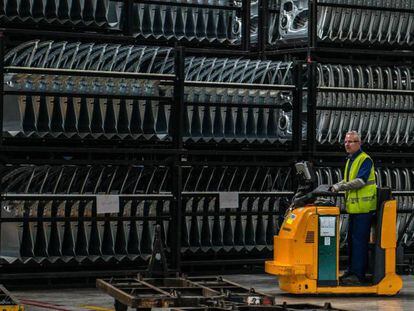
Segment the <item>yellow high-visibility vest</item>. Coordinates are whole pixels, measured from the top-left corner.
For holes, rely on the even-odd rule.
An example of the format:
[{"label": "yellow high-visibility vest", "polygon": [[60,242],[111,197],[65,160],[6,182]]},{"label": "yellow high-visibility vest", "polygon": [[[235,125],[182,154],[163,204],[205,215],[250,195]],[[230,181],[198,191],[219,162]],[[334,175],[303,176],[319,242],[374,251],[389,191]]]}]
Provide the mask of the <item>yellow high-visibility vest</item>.
[{"label": "yellow high-visibility vest", "polygon": [[[374,164],[372,166],[368,180],[364,187],[357,190],[350,190],[345,192],[346,209],[348,213],[352,214],[363,213],[367,213],[376,210],[377,202],[377,190],[375,177]],[[345,167],[344,181],[347,182],[356,179],[359,171],[362,164],[367,158],[371,159],[365,152],[361,152],[354,160],[351,166],[349,171],[348,168],[350,162],[349,158]]]}]

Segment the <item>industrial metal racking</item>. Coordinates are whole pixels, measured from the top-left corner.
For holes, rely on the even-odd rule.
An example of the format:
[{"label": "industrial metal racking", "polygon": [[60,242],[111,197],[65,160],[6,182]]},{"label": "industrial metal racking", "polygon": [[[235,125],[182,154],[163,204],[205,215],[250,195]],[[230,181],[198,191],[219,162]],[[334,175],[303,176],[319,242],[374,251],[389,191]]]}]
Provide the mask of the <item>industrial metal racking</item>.
[{"label": "industrial metal racking", "polygon": [[[318,64],[394,66],[413,66],[414,52],[372,45],[353,46],[334,42],[321,42],[317,36],[317,11],[320,6],[359,8],[355,6],[309,1],[308,37],[304,45],[268,45],[267,23],[270,13],[280,13],[278,8],[269,8],[268,0],[261,0],[259,5],[258,33],[257,44],[251,42],[249,1],[243,1],[242,7],[226,7],[225,10],[236,10],[243,16],[241,41],[233,45],[204,42],[185,42],[178,40],[145,39],[130,32],[133,17],[130,9],[133,3],[159,4],[159,1],[126,1],[126,21],[123,29],[111,30],[58,27],[58,31],[50,31],[50,26],[42,25],[29,32],[25,31],[26,24],[10,23],[2,31],[0,38],[1,94],[0,101],[1,155],[4,173],[20,169],[31,172],[43,167],[43,172],[66,172],[67,167],[109,174],[111,179],[133,165],[147,177],[137,181],[140,191],[105,190],[70,193],[42,191],[35,187],[38,193],[3,193],[3,208],[16,204],[22,206],[24,211],[20,216],[7,217],[3,209],[0,227],[16,224],[33,231],[25,252],[17,255],[19,264],[3,261],[3,272],[15,273],[22,267],[44,266],[44,271],[62,268],[70,270],[76,265],[87,271],[98,259],[101,270],[116,269],[121,265],[126,269],[141,269],[147,264],[148,256],[141,249],[138,256],[129,256],[122,251],[105,254],[100,249],[93,259],[85,249],[85,245],[91,246],[91,231],[71,242],[73,251],[65,260],[45,253],[50,242],[38,228],[70,225],[70,232],[74,232],[75,225],[94,226],[102,223],[102,237],[106,228],[108,244],[97,242],[95,246],[115,245],[110,240],[110,230],[116,238],[115,227],[133,220],[146,229],[139,234],[152,235],[149,226],[153,223],[165,225],[165,239],[169,264],[173,270],[198,271],[202,265],[214,270],[219,266],[225,267],[261,264],[265,258],[271,255],[272,245],[271,236],[277,228],[277,217],[284,212],[280,198],[290,198],[295,184],[288,168],[299,159],[307,159],[315,162],[322,171],[327,167],[334,169],[342,167],[343,157],[339,143],[321,144],[316,137],[318,122],[317,118],[319,111],[337,111],[386,112],[398,114],[414,113],[414,108],[360,108],[321,106],[318,102],[318,95],[324,93],[346,94],[350,92],[368,94],[392,94],[396,96],[414,96],[414,91],[318,85]],[[3,109],[5,96],[39,96],[38,91],[17,91],[4,88],[4,78],[6,74],[62,77],[67,75],[138,80],[155,80],[173,88],[167,99],[148,95],[86,94],[90,97],[124,99],[163,100],[171,109],[166,139],[125,139],[121,137],[109,139],[80,138],[76,139],[57,138],[52,135],[40,137],[22,137],[5,135]],[[20,43],[32,39],[107,43],[156,45],[173,48],[174,70],[169,74],[105,72],[65,69],[9,67],[4,64],[5,53]],[[273,103],[243,103],[242,109],[280,109],[292,113],[292,133],[286,143],[248,138],[231,141],[223,139],[191,140],[186,137],[186,112],[196,106],[205,109],[238,109],[242,104],[229,102],[192,101],[185,97],[186,89],[195,87],[252,90],[271,90],[288,93],[292,100],[289,104]],[[185,57],[198,57],[207,55],[213,57],[244,58],[263,60],[293,60],[291,81],[282,85],[226,82],[190,81],[185,78]],[[387,146],[374,144],[367,149],[376,160],[380,169],[403,169],[414,167],[410,161],[413,155],[410,146]],[[122,202],[129,204],[141,204],[137,211],[128,215],[95,214],[97,194],[119,194]],[[219,192],[239,192],[240,205],[234,209],[219,209]],[[410,230],[410,209],[405,207],[400,210],[406,217],[403,232]],[[53,181],[50,173],[38,173],[39,184]],[[49,91],[47,97],[71,97],[66,93]],[[92,211],[83,215],[78,210],[83,203]],[[400,189],[399,196],[410,197],[413,191]],[[191,4],[190,6],[215,9],[220,7],[208,5]],[[287,180],[286,184],[274,186],[281,175]],[[233,237],[226,240],[225,230],[230,226]],[[45,216],[43,209],[47,205],[51,206],[50,215]],[[217,187],[210,187],[210,180],[217,180]],[[250,179],[253,186],[249,189],[244,181]],[[227,179],[239,181],[238,187],[234,182],[222,183]],[[84,177],[84,183],[98,181]],[[140,184],[152,184],[148,189]],[[72,94],[82,99],[83,94]],[[68,207],[72,203],[79,208]],[[58,206],[68,205],[66,210]],[[76,254],[76,245],[81,252]],[[173,3],[177,7],[185,4]],[[258,233],[265,233],[265,238]]]}]

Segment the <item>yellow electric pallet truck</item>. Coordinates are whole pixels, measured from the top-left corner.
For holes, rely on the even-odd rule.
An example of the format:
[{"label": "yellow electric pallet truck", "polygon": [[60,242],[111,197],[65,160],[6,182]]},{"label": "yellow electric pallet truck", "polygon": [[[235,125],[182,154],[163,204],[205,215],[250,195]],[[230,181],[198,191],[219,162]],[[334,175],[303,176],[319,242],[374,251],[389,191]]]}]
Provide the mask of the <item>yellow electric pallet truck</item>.
[{"label": "yellow electric pallet truck", "polygon": [[372,274],[368,278],[367,283],[352,286],[343,284],[339,281],[339,232],[340,210],[332,201],[325,198],[332,194],[326,184],[314,189],[316,179],[312,166],[307,162],[300,162],[295,165],[299,183],[298,190],[293,199],[292,204],[286,214],[278,235],[274,237],[274,259],[265,263],[266,272],[278,276],[280,290],[293,294],[359,294],[394,295],[398,293],[402,287],[402,278],[395,273],[396,263],[396,200],[392,198],[391,189],[384,188],[378,189],[378,203],[374,225],[375,232],[371,257]]}]

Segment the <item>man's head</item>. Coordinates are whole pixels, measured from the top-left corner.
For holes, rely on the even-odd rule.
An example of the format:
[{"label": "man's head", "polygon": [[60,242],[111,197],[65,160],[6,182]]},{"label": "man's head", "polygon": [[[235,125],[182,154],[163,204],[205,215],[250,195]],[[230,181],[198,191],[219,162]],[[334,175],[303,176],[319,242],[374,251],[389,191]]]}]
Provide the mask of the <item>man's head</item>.
[{"label": "man's head", "polygon": [[359,134],[355,131],[351,131],[347,133],[345,137],[345,148],[347,153],[351,155],[358,151],[361,147],[361,140]]}]

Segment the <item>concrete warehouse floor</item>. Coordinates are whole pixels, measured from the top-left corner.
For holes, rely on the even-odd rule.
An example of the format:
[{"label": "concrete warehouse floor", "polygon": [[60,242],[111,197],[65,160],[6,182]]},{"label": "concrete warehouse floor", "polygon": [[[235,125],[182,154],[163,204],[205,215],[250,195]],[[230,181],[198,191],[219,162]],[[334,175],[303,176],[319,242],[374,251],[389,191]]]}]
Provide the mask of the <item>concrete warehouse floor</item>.
[{"label": "concrete warehouse floor", "polygon": [[[404,286],[402,290],[397,296],[393,297],[357,296],[350,296],[332,297],[328,296],[318,297],[297,297],[283,293],[279,290],[274,276],[262,274],[251,274],[247,275],[227,275],[223,277],[249,287],[253,287],[257,290],[271,294],[276,295],[279,304],[285,301],[289,303],[309,303],[322,305],[326,302],[331,302],[334,307],[346,310],[362,310],[366,311],[375,310],[391,311],[414,310],[414,280],[413,276],[403,276]],[[73,311],[76,310],[90,310],[105,311],[114,310],[113,305],[113,298],[96,289],[50,289],[46,290],[25,290],[12,292],[17,298],[21,299],[30,300],[34,303],[39,302],[45,305],[42,307],[38,307],[31,305],[26,305],[26,310],[32,311],[49,310]]]}]

